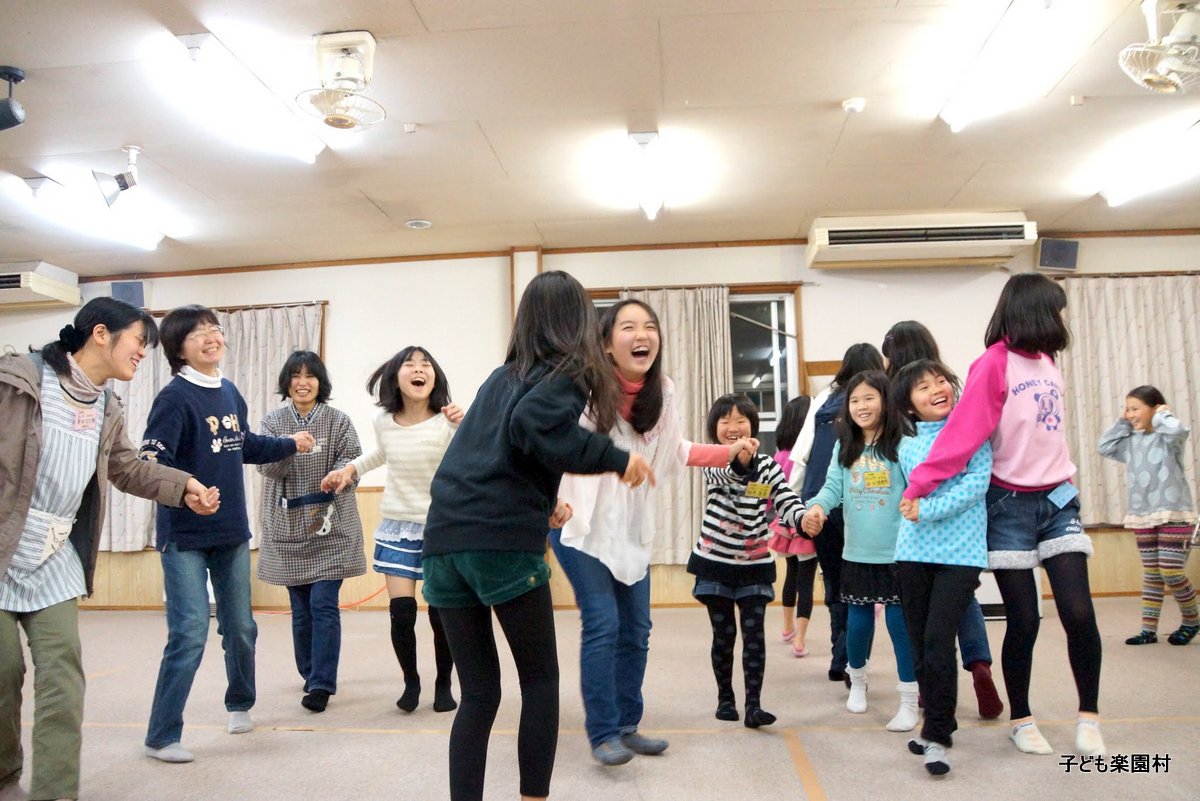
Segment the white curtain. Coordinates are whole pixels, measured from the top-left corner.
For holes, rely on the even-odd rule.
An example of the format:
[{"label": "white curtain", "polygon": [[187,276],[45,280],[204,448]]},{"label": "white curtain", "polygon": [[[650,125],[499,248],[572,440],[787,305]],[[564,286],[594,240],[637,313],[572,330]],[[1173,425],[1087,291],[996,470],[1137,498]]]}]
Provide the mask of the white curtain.
[{"label": "white curtain", "polygon": [[[706,442],[704,426],[710,406],[716,398],[731,391],[733,386],[730,341],[729,287],[704,287],[700,288],[623,291],[620,297],[637,299],[651,306],[659,317],[664,348],[664,371],[674,383],[684,436],[696,442]],[[658,494],[656,530],[651,557],[652,564],[684,564],[699,533],[705,495],[703,476],[699,469],[688,469],[673,487],[661,487]]]},{"label": "white curtain", "polygon": [[[224,376],[235,384],[247,402],[249,426],[256,432],[264,414],[280,405],[277,389],[278,372],[293,350],[319,350],[325,304],[304,304],[263,308],[216,310],[216,315],[225,332],[227,353],[221,366]],[[102,531],[101,550],[138,551],[154,543],[155,508],[152,502],[122,493],[110,484],[108,488],[108,514]],[[149,350],[132,382],[114,382],[114,390],[124,399],[126,421],[131,442],[136,447],[140,444],[153,400],[171,378],[166,358],[161,347]],[[254,466],[244,468],[247,506],[253,536],[252,547],[256,547],[261,525],[262,478]]]},{"label": "white curtain", "polygon": [[[1200,424],[1200,280],[1200,275],[1177,276],[1075,277],[1062,279],[1068,300],[1067,316],[1074,342],[1061,358],[1067,399],[1067,436],[1078,471],[1083,522],[1087,525],[1122,525],[1127,495],[1124,467],[1097,454],[1098,438],[1121,414],[1128,391],[1145,383],[1159,388],[1178,417],[1193,430]],[[1184,457],[1191,486],[1195,489],[1200,460],[1194,438]]]}]

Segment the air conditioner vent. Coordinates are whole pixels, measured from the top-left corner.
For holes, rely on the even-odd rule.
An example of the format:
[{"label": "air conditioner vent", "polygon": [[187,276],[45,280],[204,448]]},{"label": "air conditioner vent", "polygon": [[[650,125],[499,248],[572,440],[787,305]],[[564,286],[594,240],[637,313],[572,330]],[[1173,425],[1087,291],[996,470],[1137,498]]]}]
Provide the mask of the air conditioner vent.
[{"label": "air conditioner vent", "polygon": [[975,226],[920,228],[847,229],[829,231],[829,245],[848,245],[917,243],[930,242],[958,242],[1024,240],[1025,235],[1025,225],[1010,225],[1006,226]]},{"label": "air conditioner vent", "polygon": [[76,274],[43,262],[24,263],[0,265],[0,282],[0,311],[70,306],[78,306],[82,302]]}]

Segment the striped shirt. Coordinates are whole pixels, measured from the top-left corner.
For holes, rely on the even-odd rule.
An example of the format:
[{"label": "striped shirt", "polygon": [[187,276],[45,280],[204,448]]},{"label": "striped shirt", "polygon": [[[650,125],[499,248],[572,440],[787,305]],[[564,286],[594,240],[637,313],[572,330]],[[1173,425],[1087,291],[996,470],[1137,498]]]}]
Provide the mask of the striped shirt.
[{"label": "striped shirt", "polygon": [[373,452],[357,457],[352,463],[360,480],[369,472],[386,464],[387,472],[380,510],[383,518],[424,524],[431,501],[431,483],[456,429],[441,412],[422,422],[412,425],[398,425],[387,410],[377,413],[374,422],[377,446]]},{"label": "striped shirt", "polygon": [[742,585],[774,582],[775,569],[774,556],[768,547],[770,535],[767,511],[768,501],[772,502],[782,524],[798,528],[805,506],[789,486],[782,470],[772,457],[756,453],[743,474],[732,468],[704,468],[707,497],[701,532],[689,560],[688,570],[703,579]]},{"label": "striped shirt", "polygon": [[53,519],[58,518],[68,530],[79,509],[84,491],[95,473],[106,398],[103,392],[92,405],[79,409],[68,404],[57,376],[49,366],[44,366],[40,391],[43,432],[43,444],[28,516],[12,562],[0,582],[0,609],[12,612],[33,612],[88,594],[81,559],[69,539],[46,560],[42,562]]}]

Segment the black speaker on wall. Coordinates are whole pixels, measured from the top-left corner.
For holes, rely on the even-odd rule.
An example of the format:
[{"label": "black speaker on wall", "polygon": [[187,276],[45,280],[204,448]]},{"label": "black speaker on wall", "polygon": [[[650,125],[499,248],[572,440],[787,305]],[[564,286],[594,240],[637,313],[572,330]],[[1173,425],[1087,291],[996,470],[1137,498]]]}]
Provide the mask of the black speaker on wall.
[{"label": "black speaker on wall", "polygon": [[111,285],[111,296],[116,299],[124,301],[138,308],[144,308],[145,304],[144,287],[142,281],[114,281]]},{"label": "black speaker on wall", "polygon": [[1077,269],[1079,245],[1079,241],[1062,239],[1044,238],[1038,240],[1036,259],[1036,265],[1038,269],[1051,271],[1072,272]]}]

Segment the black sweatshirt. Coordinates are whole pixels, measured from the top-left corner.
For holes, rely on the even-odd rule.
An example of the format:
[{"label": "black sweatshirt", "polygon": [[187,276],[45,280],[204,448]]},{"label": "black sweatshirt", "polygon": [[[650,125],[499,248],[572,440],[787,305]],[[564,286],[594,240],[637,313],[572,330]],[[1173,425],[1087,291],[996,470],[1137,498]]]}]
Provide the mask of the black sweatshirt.
[{"label": "black sweatshirt", "polygon": [[569,378],[558,376],[521,382],[507,364],[496,369],[483,384],[445,453],[431,485],[431,502],[424,532],[424,556],[474,550],[544,552],[549,520],[557,500],[558,489],[563,472],[584,474],[609,472],[624,473],[630,454],[616,447],[608,437],[578,425],[587,397]]}]

